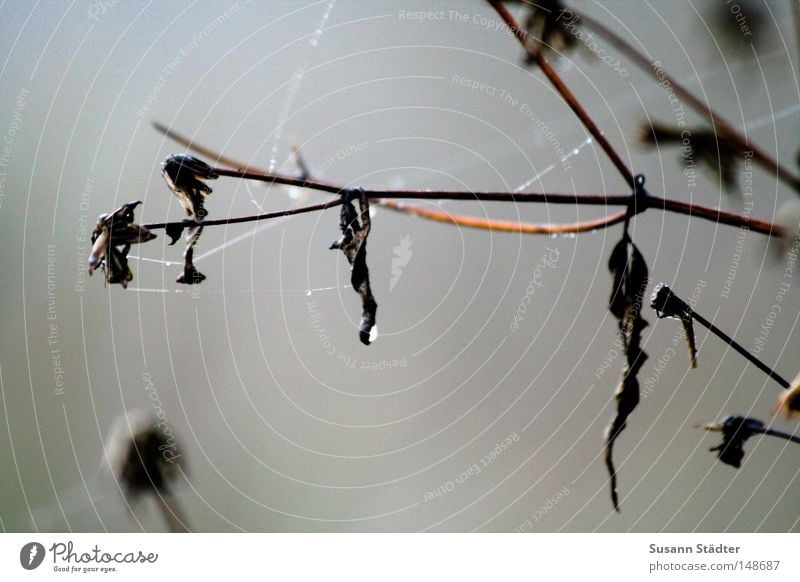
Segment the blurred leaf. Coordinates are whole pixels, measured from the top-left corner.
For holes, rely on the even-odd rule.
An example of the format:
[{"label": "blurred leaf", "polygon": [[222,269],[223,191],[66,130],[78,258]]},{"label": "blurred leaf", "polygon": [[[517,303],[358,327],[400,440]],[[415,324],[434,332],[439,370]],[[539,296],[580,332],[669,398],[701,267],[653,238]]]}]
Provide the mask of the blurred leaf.
[{"label": "blurred leaf", "polygon": [[733,191],[737,188],[736,177],[738,163],[745,157],[746,153],[741,145],[721,132],[716,133],[710,130],[694,129],[676,130],[664,125],[656,124],[642,128],[642,141],[649,145],[679,145],[681,149],[681,160],[684,165],[690,160],[698,164],[702,164],[715,171],[715,175],[719,182],[729,191]]},{"label": "blurred leaf", "polygon": [[525,63],[530,66],[536,62],[536,55],[542,55],[551,51],[561,53],[574,47],[576,43],[576,37],[570,33],[570,28],[575,26],[578,21],[563,5],[560,0],[536,0],[531,5],[524,26],[527,34]]}]

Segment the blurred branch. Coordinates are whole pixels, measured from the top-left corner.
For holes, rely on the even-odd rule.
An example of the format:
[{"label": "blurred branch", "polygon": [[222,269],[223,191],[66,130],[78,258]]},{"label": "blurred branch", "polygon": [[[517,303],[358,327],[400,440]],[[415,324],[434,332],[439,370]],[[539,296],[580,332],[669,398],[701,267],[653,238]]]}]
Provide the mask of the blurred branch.
[{"label": "blurred branch", "polygon": [[741,148],[752,152],[754,160],[767,170],[796,191],[800,192],[800,179],[753,143],[743,134],[719,116],[708,104],[704,103],[676,81],[661,67],[660,63],[651,61],[637,49],[617,34],[600,22],[577,11],[569,9],[572,14],[580,19],[581,23],[601,36],[623,53],[640,68],[661,83],[666,83],[698,113],[704,116],[718,134],[722,134],[730,141],[734,142]]},{"label": "blurred branch", "polygon": [[528,48],[527,37],[527,32],[523,30],[500,0],[487,0],[492,7],[503,20],[524,48],[528,57],[539,66],[545,75],[583,124],[600,145],[629,186],[634,187],[634,175],[602,133],[589,115],[548,62],[541,51],[532,51]]}]

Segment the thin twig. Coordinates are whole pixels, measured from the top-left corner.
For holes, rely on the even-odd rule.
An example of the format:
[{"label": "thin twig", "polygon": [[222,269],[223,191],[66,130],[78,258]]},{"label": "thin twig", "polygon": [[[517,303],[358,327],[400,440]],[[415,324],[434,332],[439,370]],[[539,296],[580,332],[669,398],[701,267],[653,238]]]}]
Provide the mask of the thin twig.
[{"label": "thin twig", "polygon": [[787,433],[773,429],[765,429],[762,434],[779,437],[795,443],[800,443],[800,438],[799,436]]},{"label": "thin twig", "polygon": [[748,351],[731,337],[697,312],[676,294],[665,283],[660,283],[656,288],[651,299],[651,306],[657,313],[659,318],[668,317],[673,317],[681,319],[687,318],[696,320],[724,341],[742,356],[773,379],[785,389],[789,389],[792,384]]},{"label": "thin twig", "polygon": [[[411,214],[436,221],[455,224],[464,227],[486,229],[495,231],[528,234],[547,234],[552,235],[587,232],[609,227],[622,222],[626,219],[627,211],[620,212],[604,218],[571,224],[527,224],[510,221],[487,220],[460,215],[455,215],[413,207]],[[385,200],[384,205],[397,204]]]},{"label": "thin twig", "polygon": [[[525,234],[548,234],[552,235],[590,231],[616,224],[615,216],[603,219],[571,224],[536,224],[504,221],[449,214],[445,212],[426,209],[416,206],[398,203],[383,199],[376,199],[376,204],[394,211],[452,225],[493,231],[510,232]],[[153,122],[153,127],[159,132],[194,152],[227,166],[248,172],[263,173],[260,169],[249,166],[202,145],[182,134],[158,122]],[[312,179],[311,173],[302,161],[300,180],[304,183]],[[271,183],[287,183],[276,177]],[[296,160],[302,160],[298,153],[295,148]]]},{"label": "thin twig", "polygon": [[790,388],[790,383],[771,368],[753,355],[731,337],[721,330],[708,320],[699,314],[693,311],[692,314],[696,320],[724,341],[740,354],[753,364],[772,378],[785,389]]},{"label": "thin twig", "polygon": [[[446,200],[504,202],[601,205],[631,206],[632,198],[636,198],[636,213],[641,212],[648,208],[659,208],[663,210],[696,217],[731,226],[747,227],[751,230],[772,236],[780,236],[783,231],[778,225],[746,216],[675,200],[650,195],[639,197],[628,195],[563,194],[488,192],[391,190],[364,189],[368,198],[391,199]],[[306,180],[273,174],[213,168],[219,175],[279,184],[286,184],[336,194],[341,193],[345,188],[335,185],[310,179]],[[258,215],[204,222],[205,226],[259,220],[324,209],[337,204],[313,206]],[[169,222],[155,225],[142,225],[150,228],[164,228]],[[584,230],[573,230],[569,232],[579,232],[591,230],[593,226],[586,226]],[[193,221],[185,221],[185,225],[193,225]]]},{"label": "thin twig", "polygon": [[666,73],[662,67],[658,66],[620,36],[600,22],[577,11],[569,9],[572,14],[580,19],[583,24],[601,36],[623,53],[643,70],[658,81],[668,83],[676,94],[682,98],[697,112],[706,117],[713,128],[743,149],[752,152],[754,160],[789,186],[800,192],[800,178],[782,166],[778,162],[752,142],[738,130],[727,122],[706,103],[704,103]]},{"label": "thin twig", "polygon": [[201,222],[190,220],[144,224],[140,226],[151,230],[167,228],[173,226],[181,226],[189,227],[202,225],[203,227],[223,225],[252,222],[317,211],[325,210],[329,208],[341,205],[341,199],[334,199],[324,203],[297,208],[246,216],[223,219],[205,220]]}]

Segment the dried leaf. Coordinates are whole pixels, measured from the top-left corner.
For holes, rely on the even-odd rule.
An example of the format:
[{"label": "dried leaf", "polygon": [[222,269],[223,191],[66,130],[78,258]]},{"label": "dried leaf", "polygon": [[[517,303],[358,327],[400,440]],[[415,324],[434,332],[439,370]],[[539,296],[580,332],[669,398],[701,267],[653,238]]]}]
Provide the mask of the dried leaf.
[{"label": "dried leaf", "polygon": [[[200,223],[208,215],[204,207],[205,197],[212,192],[211,188],[201,180],[215,179],[219,176],[214,169],[203,161],[188,154],[180,154],[169,156],[162,165],[162,175],[169,187],[179,200],[184,208],[188,216]],[[189,229],[185,238],[186,244],[184,255],[184,272],[176,278],[176,282],[189,285],[201,283],[206,277],[196,269],[193,263],[194,247],[202,234],[203,226],[194,224],[187,227],[171,225],[167,231],[174,245],[184,228]]]},{"label": "dried leaf", "polygon": [[183,284],[192,285],[201,283],[206,279],[205,275],[198,271],[193,263],[194,247],[198,241],[202,233],[203,229],[203,225],[194,225],[189,227],[186,237],[186,247],[184,253],[184,270],[182,274],[177,277],[176,282]]},{"label": "dried leaf", "polygon": [[[620,512],[618,499],[616,470],[613,461],[613,447],[617,438],[627,425],[627,419],[639,403],[640,398],[639,385],[635,372],[626,367],[623,375],[623,379],[615,394],[615,399],[617,403],[617,412],[612,422],[606,430],[605,455],[605,461],[610,479],[610,490],[612,502],[615,510]],[[637,370],[648,357],[642,351]]]},{"label": "dried leaf", "polygon": [[764,424],[756,419],[738,416],[728,416],[721,424],[707,425],[706,430],[722,431],[723,435],[723,443],[708,450],[717,451],[719,460],[738,469],[745,454],[743,447],[746,441],[755,434],[763,434],[765,430]]},{"label": "dried leaf", "polygon": [[643,298],[648,282],[648,269],[645,259],[626,232],[613,250],[609,262],[613,283],[609,309],[619,321],[619,330],[625,348],[626,362],[622,381],[615,394],[617,407],[615,416],[605,433],[605,462],[609,474],[611,499],[615,510],[619,512],[619,503],[617,487],[617,475],[613,459],[613,448],[616,440],[627,425],[627,420],[640,401],[640,388],[637,375],[648,356],[640,347],[642,331],[648,324],[641,316]]},{"label": "dried leaf", "polygon": [[697,350],[693,324],[693,319],[690,315],[689,317],[682,317],[681,320],[687,345],[690,362],[692,368],[697,368]]},{"label": "dried leaf", "polygon": [[146,228],[133,223],[135,206],[140,205],[140,201],[134,201],[123,205],[111,214],[101,214],[92,234],[91,240],[93,244],[88,261],[88,273],[90,277],[98,267],[104,268],[105,284],[121,284],[125,289],[129,282],[133,279],[133,275],[128,265],[127,256],[131,245],[144,243],[157,237]]},{"label": "dried leaf", "polygon": [[170,239],[170,246],[174,245],[181,237],[185,226],[183,223],[170,223],[166,226],[165,231],[167,235]]},{"label": "dried leaf", "polygon": [[787,420],[791,420],[796,416],[800,414],[800,374],[799,372],[788,389],[783,392],[780,397],[776,406],[775,413],[784,413]]},{"label": "dried leaf", "polygon": [[611,295],[609,301],[609,310],[617,319],[621,319],[624,315],[626,301],[625,300],[624,278],[628,260],[628,241],[627,237],[623,237],[615,246],[609,259],[608,267],[613,279]]},{"label": "dried leaf", "polygon": [[692,308],[673,293],[669,287],[663,283],[659,283],[656,287],[651,297],[650,305],[656,311],[658,318],[664,318],[669,317],[679,319],[682,324],[689,354],[690,361],[692,368],[697,368],[697,351],[693,324],[694,318]]},{"label": "dried leaf", "polygon": [[[362,316],[359,328],[360,341],[366,345],[370,345],[370,332],[375,324],[377,304],[372,294],[369,278],[369,273],[366,261],[366,242],[371,226],[369,214],[369,204],[367,196],[361,189],[344,191],[340,215],[340,228],[342,236],[331,244],[330,249],[341,249],[351,266],[351,281],[353,288],[362,297]],[[356,195],[359,199],[360,211],[360,219],[351,201]]]},{"label": "dried leaf", "polygon": [[170,189],[180,201],[188,216],[201,221],[206,215],[204,208],[204,198],[213,191],[208,185],[201,181],[201,179],[215,179],[219,177],[212,167],[197,158],[187,154],[179,154],[168,157],[162,165],[162,175]]}]

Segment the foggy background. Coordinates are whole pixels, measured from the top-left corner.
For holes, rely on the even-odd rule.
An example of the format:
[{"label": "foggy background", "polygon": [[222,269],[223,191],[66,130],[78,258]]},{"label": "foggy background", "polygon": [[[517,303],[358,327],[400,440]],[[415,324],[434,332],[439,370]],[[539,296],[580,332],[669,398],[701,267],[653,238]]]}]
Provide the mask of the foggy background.
[{"label": "foggy background", "polygon": [[[800,448],[775,438],[753,437],[740,470],[721,464],[708,449],[721,439],[694,426],[740,413],[770,422],[780,387],[698,326],[699,368],[691,371],[677,320],[660,320],[646,307],[645,350],[651,355],[641,372],[642,400],[615,446],[622,514],[613,512],[601,450],[623,364],[616,344],[618,322],[606,311],[611,282],[606,263],[622,227],[557,238],[461,229],[375,208],[367,256],[378,312],[378,339],[367,348],[357,341],[361,301],[349,286],[349,265],[329,244],[339,236],[337,209],[266,222],[207,228],[196,249],[197,266],[208,278],[198,288],[180,285],[182,243],[170,248],[164,235],[131,250],[134,279],[127,290],[86,276],[87,238],[98,215],[138,198],[137,223],[181,220],[185,214],[160,177],[160,162],[183,150],[150,127],[154,119],[247,164],[296,176],[290,145],[298,144],[316,177],[346,186],[465,190],[524,191],[626,194],[626,184],[540,72],[522,67],[522,49],[485,3],[314,1],[310,2],[12,2],[0,5],[0,191],[2,343],[0,347],[0,523],[5,531],[163,531],[163,521],[149,501],[129,516],[115,483],[102,469],[103,443],[115,419],[128,410],[155,414],[158,401],[181,444],[188,474],[174,489],[195,531],[800,531]],[[628,39],[785,165],[797,171],[798,128],[797,46],[791,2],[759,3],[763,36],[753,48],[724,2],[574,2]],[[763,235],[652,209],[634,220],[632,233],[649,264],[652,285],[665,280],[685,299],[697,294],[697,310],[752,350],[784,280],[785,259]],[[772,220],[779,205],[797,195],[753,165],[753,197],[730,196],[703,167],[691,189],[675,147],[649,151],[637,141],[643,122],[676,123],[674,107],[661,87],[596,36],[597,43],[627,68],[624,76],[583,47],[551,62],[652,193],[725,209]],[[220,178],[206,204],[211,219],[323,202],[327,195]],[[418,204],[448,212],[528,222],[575,222],[606,215],[603,208],[446,201]],[[800,283],[794,278],[759,356],[787,378],[798,372]],[[441,19],[412,19],[414,10],[443,11]],[[707,126],[683,104],[689,127]],[[791,432],[797,425],[780,419],[773,426]]]}]

